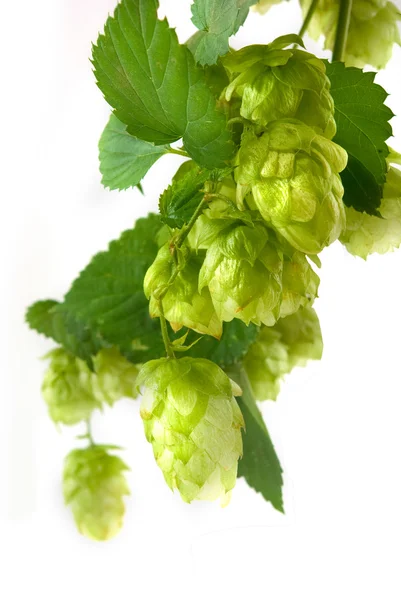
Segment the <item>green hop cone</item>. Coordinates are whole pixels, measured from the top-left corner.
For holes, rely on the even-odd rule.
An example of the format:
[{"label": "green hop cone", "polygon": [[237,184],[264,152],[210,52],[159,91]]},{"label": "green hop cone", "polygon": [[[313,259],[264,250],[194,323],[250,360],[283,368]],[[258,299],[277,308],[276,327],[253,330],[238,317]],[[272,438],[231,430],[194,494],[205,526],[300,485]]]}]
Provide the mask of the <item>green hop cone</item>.
[{"label": "green hop cone", "polygon": [[330,84],[323,61],[313,55],[299,49],[285,49],[289,44],[302,42],[297,35],[282,36],[269,45],[253,45],[227,55],[221,60],[231,76],[231,81],[223,93],[228,102],[240,96],[241,100],[240,115],[262,127],[276,120],[286,118],[297,118],[312,128],[318,133],[330,139],[336,134],[336,127],[334,116],[334,103],[330,93]]},{"label": "green hop cone", "polygon": [[390,165],[383,191],[383,196],[379,210],[382,218],[359,212],[352,208],[346,207],[346,229],[340,239],[350,253],[365,259],[372,253],[383,254],[400,247],[401,243],[401,171]]},{"label": "green hop cone", "polygon": [[308,304],[316,297],[319,280],[304,255],[290,247],[287,243],[281,244],[272,230],[268,230],[263,224],[257,224],[253,227],[236,224],[222,231],[211,244],[208,249],[199,276],[199,288],[208,287],[218,316],[222,321],[230,321],[236,317],[246,323],[273,325],[279,318],[297,310],[300,305]]},{"label": "green hop cone", "polygon": [[243,361],[243,365],[245,369],[251,386],[256,399],[260,401],[269,399],[276,400],[279,393],[282,378],[296,366],[305,366],[308,360],[321,360],[323,345],[319,321],[315,311],[311,308],[301,308],[295,314],[279,320],[274,327],[262,327],[257,339],[248,351]]},{"label": "green hop cone", "polygon": [[[158,300],[158,296],[162,291],[167,290],[162,297],[164,315],[171,325],[175,332],[184,326],[200,333],[220,338],[222,333],[222,323],[216,314],[208,289],[198,291],[198,277],[202,262],[202,258],[185,247],[181,260],[181,265],[176,263],[170,251],[169,242],[159,250],[155,260],[146,273],[144,283],[145,294],[150,300],[150,313],[152,317],[160,317],[160,308]],[[178,274],[171,285],[167,284],[177,268]]]},{"label": "green hop cone", "polygon": [[70,505],[77,527],[80,533],[94,540],[103,541],[110,539],[118,533],[122,526],[125,508],[123,499],[124,495],[129,495],[129,489],[123,472],[128,469],[127,465],[118,457],[109,453],[107,447],[94,445],[84,449],[76,449],[69,453],[65,460],[63,479],[63,493],[66,504]]},{"label": "green hop cone", "polygon": [[102,349],[94,359],[95,372],[91,371],[85,362],[61,348],[56,348],[45,357],[50,359],[50,364],[45,374],[42,386],[42,393],[48,408],[50,416],[54,422],[72,425],[89,418],[93,410],[102,408],[104,402],[110,405],[122,397],[136,398],[136,379],[138,372],[138,368],[127,360],[115,349]]},{"label": "green hop cone", "polygon": [[181,359],[163,359],[151,361],[142,366],[137,383],[145,387],[141,410],[147,440],[152,444],[155,458],[170,488],[177,488],[184,501],[221,499],[223,504],[229,500],[229,495],[236,482],[238,461],[242,453],[241,429],[244,425],[243,417],[234,396],[242,394],[240,388],[215,364],[208,360],[185,357]]},{"label": "green hop cone", "polygon": [[260,13],[261,14],[266,14],[273,5],[279,4],[284,0],[259,0],[256,4],[252,6],[252,9]]},{"label": "green hop cone", "polygon": [[347,153],[338,145],[322,136],[318,135],[309,127],[298,121],[289,119],[273,122],[267,127],[265,133],[258,137],[250,130],[245,133],[238,156],[238,168],[236,172],[238,202],[241,206],[245,197],[250,208],[257,208],[265,221],[270,224],[297,249],[308,254],[315,254],[338,239],[345,226],[345,213],[342,199],[344,191],[339,174],[345,167],[347,162]]},{"label": "green hop cone", "polygon": [[[344,59],[345,65],[363,68],[367,64],[379,69],[384,68],[392,56],[393,44],[401,44],[401,38],[397,23],[401,18],[401,12],[393,3],[386,0],[354,0],[351,11],[351,17]],[[308,28],[308,32],[312,38],[317,40],[323,33],[325,37],[325,48],[332,50],[334,45],[339,7],[339,0],[321,0],[317,5],[315,12]],[[301,0],[302,9],[305,16],[309,8],[311,0]]]}]

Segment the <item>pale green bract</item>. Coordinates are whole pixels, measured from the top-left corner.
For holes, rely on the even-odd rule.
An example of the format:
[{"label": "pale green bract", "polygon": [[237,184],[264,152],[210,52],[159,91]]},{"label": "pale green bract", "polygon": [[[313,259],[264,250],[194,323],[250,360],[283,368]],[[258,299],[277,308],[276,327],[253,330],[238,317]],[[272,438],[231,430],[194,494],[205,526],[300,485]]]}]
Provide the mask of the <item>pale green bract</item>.
[{"label": "pale green bract", "polygon": [[150,361],[143,366],[138,377],[138,385],[144,386],[145,390],[141,406],[141,412],[147,440],[152,444],[155,458],[171,490],[177,488],[184,501],[221,499],[222,504],[226,503],[236,482],[238,461],[242,453],[241,429],[244,425],[242,414],[234,397],[241,394],[240,388],[215,364],[208,360],[185,357],[181,359],[162,359]]},{"label": "pale green bract", "polygon": [[[158,294],[164,290],[168,290],[163,296],[163,311],[173,330],[178,331],[184,326],[200,333],[210,335],[220,339],[222,332],[222,323],[215,311],[208,289],[198,290],[198,278],[203,259],[184,247],[188,251],[184,254],[181,248],[182,265],[176,264],[170,250],[170,244],[166,243],[159,251],[155,260],[146,273],[144,283],[144,290],[146,295],[150,300],[149,310],[152,317],[160,317],[160,307],[158,301]],[[178,273],[171,285],[167,285],[170,279],[177,269]]]},{"label": "pale green bract", "polygon": [[207,285],[218,317],[225,322],[237,318],[243,321],[248,325],[251,321],[257,325],[263,324],[271,326],[282,316],[286,316],[297,310],[299,306],[311,303],[317,295],[319,279],[302,253],[298,252],[285,243],[280,243],[274,232],[260,223],[251,228],[245,225],[234,224],[221,232],[209,246],[199,276],[199,289],[203,290]]},{"label": "pale green bract", "polygon": [[253,6],[252,5],[252,9],[260,13],[260,14],[264,14],[268,12],[268,10],[274,5],[279,4],[284,0],[259,0],[259,2]]},{"label": "pale green bract", "polygon": [[99,352],[94,359],[94,366],[95,372],[91,371],[85,361],[78,358],[61,348],[56,348],[45,357],[50,359],[50,364],[45,374],[42,386],[42,393],[48,408],[50,416],[54,422],[72,425],[89,418],[93,410],[102,408],[104,403],[110,405],[123,397],[136,398],[136,379],[138,372],[138,368],[127,360],[114,348],[104,349]]},{"label": "pale green bract", "polygon": [[97,541],[105,541],[110,539],[118,533],[122,526],[125,509],[123,497],[130,494],[129,489],[123,472],[128,469],[127,465],[118,457],[109,453],[107,447],[92,445],[87,448],[74,450],[68,454],[65,460],[63,479],[63,492],[65,501],[71,508],[78,530],[85,536]]},{"label": "pale green bract", "polygon": [[262,327],[256,341],[250,348],[243,361],[243,365],[246,371],[251,387],[256,399],[260,401],[269,399],[276,400],[279,393],[282,378],[296,366],[305,366],[308,360],[320,360],[323,349],[323,345],[319,321],[315,310],[308,307],[299,309],[295,314],[279,320],[274,327]]},{"label": "pale green bract", "polygon": [[259,138],[251,129],[244,134],[237,160],[238,166],[236,172],[237,186],[237,200],[240,206],[244,206],[244,198],[250,208],[257,208],[264,220],[272,226],[297,249],[308,254],[316,254],[338,239],[345,226],[345,213],[342,199],[344,191],[339,174],[347,165],[347,153],[338,145],[322,136],[316,134],[314,130],[297,120],[286,119],[271,123]]},{"label": "pale green bract", "polygon": [[[380,208],[381,218],[356,211],[355,209],[346,207],[346,229],[340,239],[350,253],[365,259],[371,254],[375,253],[384,254],[400,247],[401,243],[401,171],[390,165],[383,191],[383,196]],[[392,162],[391,154],[388,163]]]},{"label": "pale green bract", "polygon": [[[393,3],[386,0],[354,0],[352,7],[351,17],[344,59],[345,65],[363,68],[367,64],[379,69],[383,69],[391,58],[394,44],[401,45],[401,38],[397,23],[401,18],[401,12]],[[325,38],[325,48],[333,50],[339,6],[339,0],[321,0],[317,6],[307,32],[316,40],[323,34]],[[312,0],[300,0],[304,15],[307,13]]]},{"label": "pale green bract", "polygon": [[252,45],[230,54],[222,59],[224,65],[231,76],[231,81],[223,93],[225,100],[230,101],[237,97],[241,98],[240,115],[262,127],[275,120],[285,118],[297,118],[314,129],[318,133],[330,139],[336,134],[336,127],[334,116],[334,103],[330,93],[330,84],[324,63],[314,55],[298,49],[284,49],[291,43],[303,44],[301,38],[295,35],[289,35],[278,38],[270,45]]}]

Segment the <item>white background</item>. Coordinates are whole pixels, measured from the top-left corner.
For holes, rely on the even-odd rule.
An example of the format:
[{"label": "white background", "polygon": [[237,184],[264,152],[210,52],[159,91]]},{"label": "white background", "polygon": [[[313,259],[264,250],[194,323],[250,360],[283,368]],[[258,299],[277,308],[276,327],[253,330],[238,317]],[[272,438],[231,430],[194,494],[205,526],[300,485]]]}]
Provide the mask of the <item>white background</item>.
[{"label": "white background", "polygon": [[[14,2],[2,8],[1,63],[2,142],[1,289],[1,472],[1,558],[0,597],[9,600],[28,598],[71,600],[122,598],[269,598],[273,600],[400,599],[401,520],[400,429],[401,253],[371,257],[366,263],[347,254],[339,243],[324,252],[318,310],[326,343],[323,361],[291,374],[277,402],[263,405],[264,414],[285,471],[285,517],[239,480],[228,508],[200,503],[188,506],[169,491],[144,439],[137,402],[124,401],[93,420],[96,440],[124,445],[124,458],[132,468],[128,476],[132,494],[128,500],[125,526],[120,536],[105,544],[90,542],[76,532],[69,511],[63,506],[60,484],[63,457],[75,444],[80,427],[59,431],[51,424],[39,391],[45,365],[39,359],[53,344],[29,331],[23,322],[25,307],[39,298],[61,298],[73,279],[95,253],[157,205],[158,198],[181,158],[166,155],[144,180],[145,199],[136,191],[110,192],[101,188],[96,144],[110,111],[94,82],[89,61],[90,43],[95,40],[115,0],[39,0]],[[234,45],[269,42],[278,35],[298,30],[301,19],[296,3],[274,7],[264,18],[252,13]],[[164,0],[161,8],[184,41],[193,31],[188,0]],[[400,48],[386,70],[377,77],[390,94],[388,104],[401,114]],[[394,118],[393,127],[401,150],[401,119]]]}]

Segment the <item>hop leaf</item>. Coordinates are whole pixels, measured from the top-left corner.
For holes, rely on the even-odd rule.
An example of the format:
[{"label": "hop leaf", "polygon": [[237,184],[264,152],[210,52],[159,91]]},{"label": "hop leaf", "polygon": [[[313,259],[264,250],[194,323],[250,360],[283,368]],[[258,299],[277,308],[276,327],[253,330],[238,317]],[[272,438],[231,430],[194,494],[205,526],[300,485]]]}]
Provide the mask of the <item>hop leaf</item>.
[{"label": "hop leaf", "polygon": [[327,139],[316,134],[314,130],[299,121],[288,119],[274,122],[267,126],[266,130],[259,138],[251,130],[245,134],[238,156],[238,168],[236,172],[239,203],[251,191],[253,195],[247,197],[248,204],[258,209],[265,221],[269,223],[296,248],[305,253],[314,254],[319,252],[338,238],[345,226],[345,214],[342,200],[343,187],[338,173],[346,167],[347,154],[341,147]]},{"label": "hop leaf", "polygon": [[[355,209],[346,207],[346,229],[340,239],[350,253],[365,259],[372,253],[383,254],[401,246],[401,171],[390,165],[383,191],[383,196],[380,208],[381,218],[356,211]],[[390,155],[389,163],[393,160]]]},{"label": "hop leaf", "polygon": [[319,321],[315,311],[311,308],[301,308],[295,314],[279,320],[274,327],[262,327],[257,339],[248,351],[243,362],[252,390],[257,400],[276,400],[280,390],[281,379],[296,366],[304,366],[309,359],[319,360],[322,354],[323,346]]},{"label": "hop leaf", "polygon": [[143,366],[137,383],[146,388],[141,407],[141,415],[144,422],[146,438],[152,444],[155,458],[169,486],[178,489],[184,501],[222,499],[222,503],[227,501],[236,481],[238,460],[242,453],[241,429],[244,425],[242,414],[234,397],[242,392],[217,365],[208,360],[185,357],[181,359],[162,359],[149,362]]},{"label": "hop leaf", "polygon": [[272,230],[268,230],[263,224],[256,224],[254,228],[236,224],[220,233],[208,249],[199,276],[199,289],[208,286],[217,314],[224,322],[237,318],[247,323],[264,324],[270,326],[274,324],[280,316],[285,316],[297,310],[299,306],[308,304],[316,297],[319,279],[310,266],[305,256],[285,243],[280,243]]},{"label": "hop leaf", "polygon": [[72,425],[89,418],[93,410],[102,408],[104,402],[111,405],[123,396],[135,398],[137,394],[136,387],[137,367],[122,357],[116,349],[105,349],[99,352],[94,360],[95,372],[91,371],[85,362],[61,348],[57,348],[46,355],[50,360],[50,365],[46,372],[42,386],[42,393],[48,408],[50,416],[54,422]]},{"label": "hop leaf", "polygon": [[[400,34],[397,25],[397,21],[401,20],[401,13],[393,3],[386,0],[354,0],[351,12],[351,17],[344,59],[346,65],[363,68],[367,64],[379,69],[384,68],[391,57],[394,44],[401,44]],[[312,38],[317,40],[323,33],[325,37],[325,48],[332,50],[334,45],[339,4],[339,0],[324,0],[319,2],[309,26],[308,31]],[[310,0],[300,0],[304,15],[306,15],[310,5]]]},{"label": "hop leaf", "polygon": [[128,469],[127,465],[118,457],[109,453],[107,447],[97,446],[91,446],[84,449],[76,449],[69,453],[65,460],[63,479],[63,491],[66,504],[70,505],[78,530],[85,536],[98,541],[105,541],[115,536],[121,530],[125,509],[123,495],[129,495],[129,489],[123,472]]},{"label": "hop leaf", "polygon": [[150,299],[150,313],[152,317],[160,316],[160,308],[158,302],[158,293],[166,287],[175,270],[178,270],[178,274],[163,297],[163,306],[164,314],[174,331],[178,331],[184,326],[200,333],[220,338],[222,331],[222,321],[217,317],[208,288],[198,291],[198,277],[202,262],[202,258],[191,252],[184,258],[185,264],[181,266],[176,264],[170,251],[169,242],[160,249],[154,262],[146,273],[144,284],[145,295]]},{"label": "hop leaf", "polygon": [[314,129],[320,134],[331,139],[335,135],[336,129],[334,118],[334,103],[330,93],[330,82],[325,73],[324,62],[313,55],[298,49],[284,49],[291,43],[302,44],[302,40],[295,34],[278,38],[270,45],[253,45],[232,53],[223,59],[224,66],[231,74],[231,81],[224,93],[225,99],[229,101],[236,97],[242,98],[240,112],[243,117],[263,127],[275,120],[285,118],[297,118]]}]

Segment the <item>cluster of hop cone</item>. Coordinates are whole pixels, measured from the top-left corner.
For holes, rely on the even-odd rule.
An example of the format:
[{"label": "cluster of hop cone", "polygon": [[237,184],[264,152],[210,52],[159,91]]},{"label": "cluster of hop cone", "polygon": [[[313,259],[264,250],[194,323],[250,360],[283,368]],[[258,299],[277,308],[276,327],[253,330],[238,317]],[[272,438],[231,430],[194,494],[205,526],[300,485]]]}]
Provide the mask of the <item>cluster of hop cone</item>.
[{"label": "cluster of hop cone", "polygon": [[[348,160],[345,150],[332,141],[336,131],[333,103],[323,61],[304,50],[290,47],[294,36],[285,36],[266,46],[250,46],[221,58],[228,82],[219,99],[233,123],[240,118],[246,123],[232,169],[217,183],[209,182],[211,199],[175,254],[162,229],[158,237],[160,249],[144,280],[144,287],[152,317],[161,316],[161,310],[175,332],[184,327],[220,339],[224,323],[237,319],[260,326],[259,336],[241,361],[256,400],[276,399],[282,376],[309,358],[320,359],[322,344],[319,322],[312,306],[318,292],[319,279],[313,267],[319,266],[318,253],[339,238],[351,252],[365,257],[371,252],[384,252],[401,243],[401,173],[390,166],[381,209],[382,218],[366,215],[344,206],[340,175]],[[140,389],[143,394],[141,412],[147,440],[152,444],[155,457],[169,487],[177,489],[185,501],[227,499],[236,482],[238,462],[242,454],[242,429],[245,423],[235,397],[241,394],[241,389],[219,366],[204,358],[167,356],[136,367],[113,349],[102,350],[96,358],[94,372],[83,362],[59,349],[50,353],[50,366],[43,383],[43,393],[54,421],[72,423],[87,419],[93,409],[115,402],[119,397],[136,397]],[[110,537],[118,531],[124,511],[123,496],[128,493],[124,472],[127,466],[105,446],[91,445],[87,449],[75,450],[66,458],[64,477],[65,499],[71,504],[78,527],[85,534],[100,540]],[[178,183],[199,167],[187,160],[173,178]]]}]

